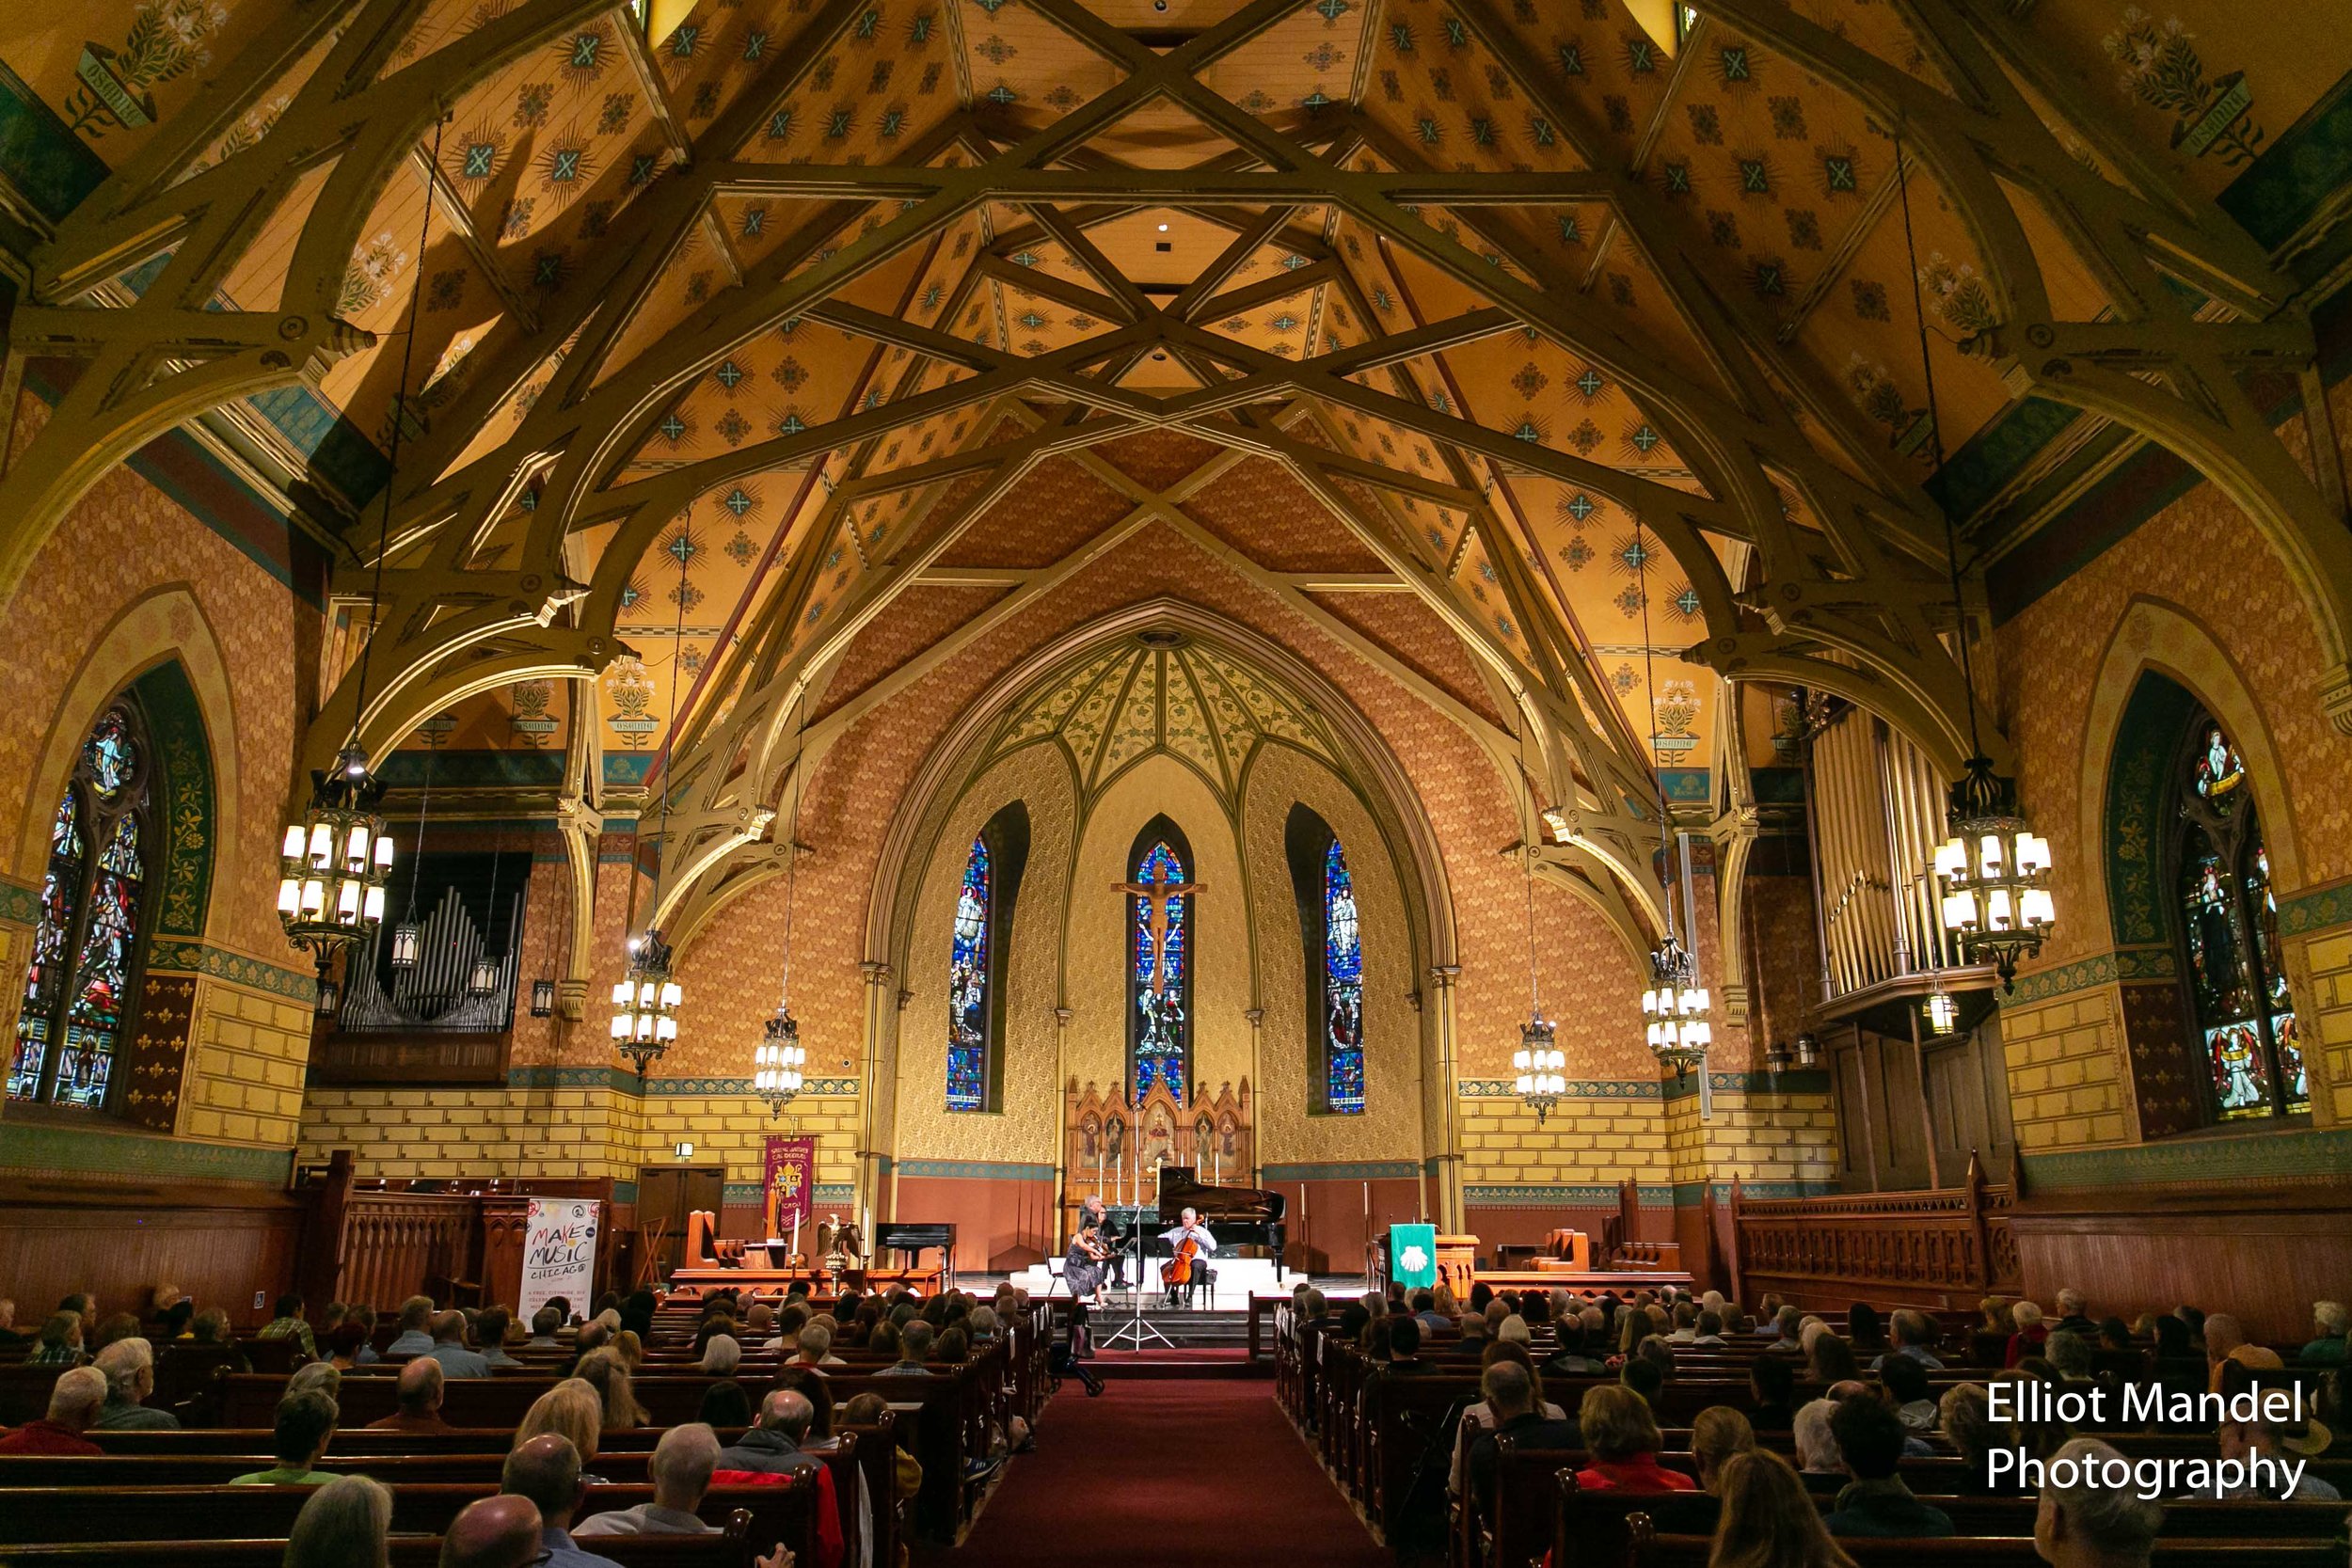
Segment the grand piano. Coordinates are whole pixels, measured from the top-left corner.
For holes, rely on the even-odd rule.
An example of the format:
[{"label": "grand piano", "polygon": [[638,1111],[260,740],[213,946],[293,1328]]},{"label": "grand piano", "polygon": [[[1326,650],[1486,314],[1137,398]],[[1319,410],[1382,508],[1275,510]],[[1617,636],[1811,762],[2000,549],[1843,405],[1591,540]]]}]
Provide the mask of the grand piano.
[{"label": "grand piano", "polygon": [[1157,1214],[1147,1205],[1115,1206],[1106,1216],[1113,1234],[1124,1240],[1140,1225],[1144,1230],[1144,1256],[1166,1259],[1173,1251],[1158,1233],[1178,1224],[1184,1208],[1193,1208],[1219,1241],[1219,1257],[1240,1256],[1259,1247],[1273,1260],[1278,1280],[1281,1279],[1286,1238],[1284,1196],[1276,1192],[1240,1186],[1214,1185],[1198,1181],[1196,1167],[1169,1164],[1160,1166]]}]

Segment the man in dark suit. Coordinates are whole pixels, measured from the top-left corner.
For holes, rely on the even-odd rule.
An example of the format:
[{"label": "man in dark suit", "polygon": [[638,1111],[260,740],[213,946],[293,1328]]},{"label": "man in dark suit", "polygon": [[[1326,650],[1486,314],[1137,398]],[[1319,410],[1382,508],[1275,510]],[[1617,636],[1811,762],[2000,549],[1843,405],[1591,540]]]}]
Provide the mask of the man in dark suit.
[{"label": "man in dark suit", "polygon": [[1481,1382],[1482,1392],[1497,1421],[1494,1430],[1478,1437],[1470,1449],[1468,1461],[1471,1493],[1483,1516],[1492,1517],[1500,1438],[1509,1436],[1523,1449],[1569,1449],[1582,1447],[1581,1433],[1575,1418],[1551,1419],[1543,1416],[1537,1407],[1534,1379],[1528,1368],[1514,1360],[1499,1360],[1486,1370]]}]

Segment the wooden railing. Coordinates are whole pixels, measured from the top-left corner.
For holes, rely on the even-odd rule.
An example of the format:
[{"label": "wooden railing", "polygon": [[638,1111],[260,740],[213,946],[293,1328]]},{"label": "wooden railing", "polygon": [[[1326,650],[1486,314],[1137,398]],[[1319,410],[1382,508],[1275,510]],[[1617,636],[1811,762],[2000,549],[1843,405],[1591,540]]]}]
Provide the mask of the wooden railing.
[{"label": "wooden railing", "polygon": [[1842,1307],[1854,1300],[1933,1307],[1971,1307],[1986,1293],[2015,1293],[2019,1280],[2018,1256],[2009,1224],[2013,1189],[1986,1182],[1979,1164],[1972,1156],[1966,1184],[1957,1189],[1763,1200],[1747,1198],[1736,1180],[1733,1189],[1734,1279],[1740,1300],[1751,1303],[1768,1292],[1806,1307]]}]

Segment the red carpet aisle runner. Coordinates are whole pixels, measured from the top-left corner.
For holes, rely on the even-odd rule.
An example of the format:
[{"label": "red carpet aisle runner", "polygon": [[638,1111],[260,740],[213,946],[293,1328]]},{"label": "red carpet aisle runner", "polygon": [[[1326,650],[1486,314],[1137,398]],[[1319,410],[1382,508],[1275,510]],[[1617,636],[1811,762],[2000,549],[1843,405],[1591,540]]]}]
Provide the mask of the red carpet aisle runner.
[{"label": "red carpet aisle runner", "polygon": [[1114,1563],[1140,1568],[1213,1568],[1258,1563],[1288,1568],[1391,1568],[1393,1558],[1376,1544],[1279,1409],[1266,1382],[1179,1381],[1115,1383],[1092,1400],[1071,1379],[1042,1415],[1034,1452],[1017,1457],[962,1547],[917,1554],[922,1568],[1041,1568]]}]

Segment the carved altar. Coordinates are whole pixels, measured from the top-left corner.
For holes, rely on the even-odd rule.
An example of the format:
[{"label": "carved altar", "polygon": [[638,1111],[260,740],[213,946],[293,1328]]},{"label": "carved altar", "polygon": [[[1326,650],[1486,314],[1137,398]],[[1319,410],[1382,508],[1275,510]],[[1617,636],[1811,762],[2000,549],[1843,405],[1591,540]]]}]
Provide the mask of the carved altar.
[{"label": "carved altar", "polygon": [[1076,1212],[1088,1196],[1099,1194],[1106,1204],[1155,1203],[1160,1165],[1191,1165],[1200,1180],[1211,1184],[1256,1186],[1251,1088],[1246,1077],[1237,1088],[1229,1082],[1211,1096],[1204,1085],[1196,1085],[1189,1103],[1180,1105],[1165,1082],[1155,1084],[1137,1105],[1129,1101],[1127,1085],[1115,1084],[1105,1090],[1072,1078],[1066,1088],[1061,1241],[1067,1239]]}]

